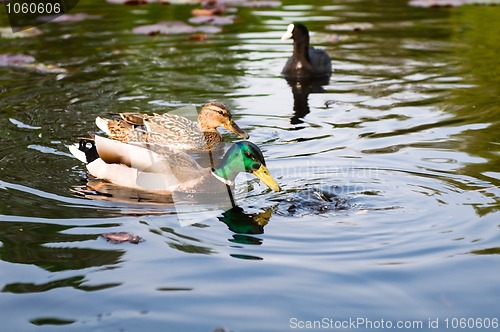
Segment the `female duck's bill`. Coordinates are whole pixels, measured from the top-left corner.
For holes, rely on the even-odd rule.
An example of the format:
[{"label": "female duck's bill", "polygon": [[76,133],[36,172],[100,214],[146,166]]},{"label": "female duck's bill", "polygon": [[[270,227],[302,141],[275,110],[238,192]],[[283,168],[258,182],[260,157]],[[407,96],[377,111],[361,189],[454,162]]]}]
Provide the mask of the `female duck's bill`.
[{"label": "female duck's bill", "polygon": [[223,104],[219,102],[213,102],[205,103],[200,111],[198,118],[200,129],[204,132],[211,131],[215,130],[218,126],[222,126],[226,129],[243,138],[248,140],[249,136],[245,131],[240,128],[232,118],[232,115],[228,108]]},{"label": "female duck's bill", "polygon": [[283,69],[282,73],[287,79],[292,78],[320,78],[329,77],[332,71],[331,60],[327,53],[324,50],[315,48],[309,45],[309,32],[305,25],[297,23],[288,26],[286,31],[281,38],[282,40],[293,39],[294,43],[294,48],[292,56],[288,60]]}]

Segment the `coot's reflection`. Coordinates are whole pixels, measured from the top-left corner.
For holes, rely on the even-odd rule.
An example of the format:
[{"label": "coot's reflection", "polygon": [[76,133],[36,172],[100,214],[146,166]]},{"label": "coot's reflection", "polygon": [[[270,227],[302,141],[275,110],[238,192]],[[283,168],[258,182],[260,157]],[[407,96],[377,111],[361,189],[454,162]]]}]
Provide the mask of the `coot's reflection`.
[{"label": "coot's reflection", "polygon": [[308,103],[308,98],[310,93],[325,93],[326,91],[322,86],[329,84],[330,76],[325,77],[313,79],[309,78],[295,79],[287,79],[287,83],[291,88],[294,100],[294,114],[291,118],[291,124],[295,124],[294,125],[303,123],[303,119],[310,111]]}]

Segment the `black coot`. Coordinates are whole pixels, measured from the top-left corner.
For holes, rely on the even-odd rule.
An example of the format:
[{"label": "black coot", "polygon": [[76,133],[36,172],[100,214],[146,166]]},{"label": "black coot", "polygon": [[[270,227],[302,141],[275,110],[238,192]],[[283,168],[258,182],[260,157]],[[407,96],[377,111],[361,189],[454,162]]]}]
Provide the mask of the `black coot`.
[{"label": "black coot", "polygon": [[290,24],[285,33],[281,38],[283,40],[290,39],[290,38],[294,40],[294,49],[293,54],[288,60],[282,72],[285,78],[317,78],[330,76],[332,71],[331,60],[327,53],[321,49],[317,49],[309,45],[309,30],[302,24]]}]

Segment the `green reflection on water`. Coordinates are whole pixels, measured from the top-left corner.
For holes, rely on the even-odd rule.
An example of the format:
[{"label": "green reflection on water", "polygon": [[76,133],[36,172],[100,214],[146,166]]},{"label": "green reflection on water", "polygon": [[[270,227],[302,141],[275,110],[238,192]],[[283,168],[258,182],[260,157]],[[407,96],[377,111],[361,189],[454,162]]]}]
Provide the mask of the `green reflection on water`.
[{"label": "green reflection on water", "polygon": [[[461,70],[466,73],[464,83],[471,84],[470,87],[451,90],[452,95],[449,101],[455,105],[450,111],[456,114],[457,118],[467,119],[468,122],[486,124],[486,128],[464,131],[457,136],[460,141],[460,149],[471,155],[483,158],[483,162],[467,164],[459,171],[474,178],[490,182],[495,186],[500,186],[500,56],[500,20],[498,20],[499,8],[487,6],[468,6],[453,11],[450,20],[454,33],[452,38],[455,52],[460,64]],[[500,210],[500,197],[490,192],[491,204],[475,207],[477,214],[483,215]]]},{"label": "green reflection on water", "polygon": [[[97,238],[99,235],[84,234],[80,235],[64,234],[63,231],[72,227],[50,224],[22,222],[24,223],[6,222],[0,222],[0,242],[4,244],[0,248],[0,257],[2,261],[15,263],[32,264],[51,272],[70,270],[76,270],[98,266],[110,265],[118,263],[123,254],[123,250],[98,250],[87,248],[70,247],[72,242],[86,241]],[[49,243],[63,243],[66,245],[59,247],[51,247]]]}]

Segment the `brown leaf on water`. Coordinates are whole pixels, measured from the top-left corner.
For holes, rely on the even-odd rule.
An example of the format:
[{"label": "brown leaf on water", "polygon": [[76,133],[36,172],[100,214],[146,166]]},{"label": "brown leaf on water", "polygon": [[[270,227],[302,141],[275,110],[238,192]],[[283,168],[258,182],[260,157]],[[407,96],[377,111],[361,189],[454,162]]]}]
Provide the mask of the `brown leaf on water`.
[{"label": "brown leaf on water", "polygon": [[117,243],[129,242],[133,244],[137,244],[145,240],[136,235],[131,234],[127,232],[118,232],[116,233],[104,233],[100,235],[107,240],[109,242],[119,244]]},{"label": "brown leaf on water", "polygon": [[216,15],[217,11],[216,9],[193,9],[191,12],[193,16],[207,16]]},{"label": "brown leaf on water", "polygon": [[199,34],[194,34],[190,35],[189,40],[194,41],[205,41],[209,38],[208,37],[206,34],[198,33]]},{"label": "brown leaf on water", "polygon": [[36,63],[34,57],[28,55],[16,54],[0,54],[0,67],[12,67],[33,70],[40,73],[67,73],[66,70],[55,65],[48,65],[41,63]]},{"label": "brown leaf on water", "polygon": [[204,10],[209,10],[213,12],[213,15],[223,15],[225,11],[225,5],[222,1],[218,0],[202,0],[201,4]]}]

